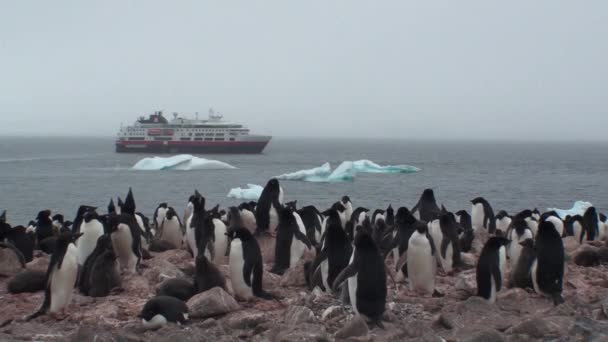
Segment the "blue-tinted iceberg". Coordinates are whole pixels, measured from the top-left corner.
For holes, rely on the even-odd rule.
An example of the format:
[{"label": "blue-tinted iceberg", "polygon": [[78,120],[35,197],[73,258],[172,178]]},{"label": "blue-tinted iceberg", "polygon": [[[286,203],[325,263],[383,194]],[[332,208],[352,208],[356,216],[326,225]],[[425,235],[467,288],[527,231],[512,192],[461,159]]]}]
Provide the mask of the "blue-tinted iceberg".
[{"label": "blue-tinted iceberg", "polygon": [[403,165],[396,165],[382,166],[368,160],[360,160],[358,161],[343,161],[338,167],[332,171],[329,163],[326,163],[319,167],[285,174],[275,177],[281,180],[289,180],[313,182],[348,182],[353,181],[358,173],[413,173],[421,170],[413,166]]},{"label": "blue-tinted iceberg", "polygon": [[254,184],[247,184],[247,188],[234,188],[229,191],[227,197],[232,198],[246,200],[257,201],[261,195],[264,188],[261,186]]},{"label": "blue-tinted iceberg", "polygon": [[145,158],[141,160],[132,167],[133,170],[146,171],[169,170],[178,170],[182,171],[199,170],[230,169],[235,169],[235,167],[229,164],[219,161],[196,157],[189,155],[176,155],[178,156],[166,157],[161,157]]},{"label": "blue-tinted iceberg", "polygon": [[549,211],[554,211],[561,217],[559,218],[565,219],[568,215],[572,216],[579,215],[584,215],[585,211],[589,208],[593,206],[593,204],[589,202],[581,201],[576,201],[571,209],[566,209],[548,208]]}]

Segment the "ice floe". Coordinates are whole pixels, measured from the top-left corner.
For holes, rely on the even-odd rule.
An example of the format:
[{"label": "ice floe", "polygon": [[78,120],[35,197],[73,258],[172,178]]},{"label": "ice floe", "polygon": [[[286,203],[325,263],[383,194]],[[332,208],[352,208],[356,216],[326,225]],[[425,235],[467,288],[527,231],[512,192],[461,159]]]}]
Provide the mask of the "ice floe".
[{"label": "ice floe", "polygon": [[550,208],[547,210],[552,211],[554,211],[559,215],[561,219],[565,219],[568,215],[572,216],[579,215],[583,216],[586,210],[591,207],[593,206],[593,204],[589,202],[583,201],[576,201],[571,209],[564,209]]},{"label": "ice floe", "polygon": [[247,188],[232,188],[228,193],[227,197],[232,198],[246,200],[257,201],[261,195],[264,188],[262,186],[254,184],[247,184]]},{"label": "ice floe", "polygon": [[132,168],[134,170],[144,171],[167,170],[178,170],[182,171],[201,170],[226,169],[235,169],[235,167],[229,164],[220,161],[196,157],[189,155],[178,155],[170,157],[161,157],[145,158],[136,163]]},{"label": "ice floe", "polygon": [[310,182],[342,182],[353,181],[358,173],[382,173],[386,174],[395,173],[413,173],[421,170],[417,167],[406,165],[395,165],[381,166],[369,160],[360,160],[356,161],[345,161],[332,171],[330,163],[326,163],[319,167],[284,174],[276,177],[280,180],[305,181]]}]

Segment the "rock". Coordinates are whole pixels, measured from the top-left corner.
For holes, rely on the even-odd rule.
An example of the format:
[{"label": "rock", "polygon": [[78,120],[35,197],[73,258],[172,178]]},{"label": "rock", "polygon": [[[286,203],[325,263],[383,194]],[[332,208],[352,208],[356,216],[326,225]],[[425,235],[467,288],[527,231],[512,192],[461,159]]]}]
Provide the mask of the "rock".
[{"label": "rock", "polygon": [[424,335],[429,331],[430,327],[429,325],[420,320],[415,320],[403,324],[402,326],[404,333],[408,338],[412,338],[414,339],[422,337]]},{"label": "rock", "polygon": [[460,273],[457,278],[454,287],[457,290],[473,293],[475,292],[476,286],[476,281],[473,274],[472,278],[470,275],[464,273]]},{"label": "rock", "polygon": [[261,253],[262,253],[262,257],[265,263],[274,264],[276,238],[268,234],[259,234],[256,238],[260,247]]},{"label": "rock", "polygon": [[149,271],[144,274],[149,281],[153,284],[157,284],[167,279],[178,278],[184,278],[185,274],[174,264],[162,258],[157,257],[153,259],[153,263],[151,263]]},{"label": "rock", "polygon": [[526,300],[529,296],[528,292],[526,290],[519,288],[510,288],[512,289],[508,289],[500,291],[497,295],[497,301],[502,301],[521,302]]},{"label": "rock", "polygon": [[85,326],[81,326],[77,331],[72,337],[69,341],[78,342],[94,342],[97,340],[98,336],[97,332],[93,329],[91,327]]},{"label": "rock", "polygon": [[470,253],[461,253],[461,259],[464,264],[472,266],[476,266],[477,260],[476,256],[474,254]]},{"label": "rock", "polygon": [[231,329],[244,330],[254,329],[261,324],[268,321],[266,313],[252,313],[243,311],[232,314],[223,323]]},{"label": "rock", "polygon": [[204,318],[216,316],[239,310],[240,307],[234,298],[222,289],[217,287],[199,294],[191,298],[188,302],[190,317],[195,318]]},{"label": "rock", "polygon": [[292,306],[287,309],[285,316],[285,323],[291,326],[300,324],[305,323],[315,323],[316,319],[315,315],[309,308],[301,306]]},{"label": "rock", "polygon": [[571,254],[578,249],[580,245],[576,238],[572,236],[569,236],[562,239],[564,247],[564,250],[566,254]]},{"label": "rock", "polygon": [[336,317],[345,315],[345,311],[343,307],[339,306],[332,306],[324,310],[324,311],[321,316],[321,320],[324,322],[328,320],[330,320]]},{"label": "rock", "polygon": [[137,275],[130,274],[128,275],[124,275],[122,279],[122,285],[125,291],[131,295],[138,296],[136,297],[144,298],[148,297],[151,292],[152,294],[152,289],[149,282],[147,278]]},{"label": "rock", "polygon": [[474,334],[471,336],[462,340],[464,342],[501,342],[505,341],[505,339],[498,331],[494,330],[486,330]]},{"label": "rock", "polygon": [[11,277],[21,272],[25,267],[25,265],[23,257],[16,249],[2,246],[0,249],[0,276]]},{"label": "rock", "polygon": [[43,256],[34,258],[33,260],[26,264],[26,268],[30,270],[34,270],[44,272],[46,273],[50,261],[50,257],[48,255],[44,254]]},{"label": "rock", "polygon": [[606,318],[608,319],[608,298],[601,303],[601,310],[605,317]]},{"label": "rock", "polygon": [[600,256],[598,252],[599,248],[589,245],[583,244],[575,251],[572,259],[574,263],[579,266],[587,267],[591,267],[596,266],[600,264]]},{"label": "rock", "polygon": [[268,267],[265,266],[263,274],[262,285],[265,290],[271,289],[278,288],[281,280],[281,276],[278,275],[267,271]]},{"label": "rock", "polygon": [[307,323],[291,327],[283,325],[278,325],[274,327],[262,341],[289,342],[307,342],[309,341],[326,342],[332,341],[331,337],[327,332],[325,326],[318,324],[312,324]]},{"label": "rock", "polygon": [[304,259],[303,259],[293,267],[289,268],[281,277],[279,283],[281,287],[295,287],[297,286],[302,287],[306,286],[306,282],[304,274]]},{"label": "rock", "polygon": [[450,318],[443,314],[440,314],[436,322],[436,324],[448,330],[452,330],[454,328],[454,324]]},{"label": "rock", "polygon": [[526,320],[510,329],[507,332],[511,334],[522,334],[527,335],[531,337],[537,338],[541,338],[546,337],[556,332],[552,329],[546,320],[539,318],[531,318],[533,319]]},{"label": "rock", "polygon": [[346,339],[352,337],[356,337],[365,336],[369,333],[369,329],[366,322],[360,315],[356,315],[353,319],[346,323],[345,326],[341,328],[337,333],[336,331],[335,337],[339,339]]}]

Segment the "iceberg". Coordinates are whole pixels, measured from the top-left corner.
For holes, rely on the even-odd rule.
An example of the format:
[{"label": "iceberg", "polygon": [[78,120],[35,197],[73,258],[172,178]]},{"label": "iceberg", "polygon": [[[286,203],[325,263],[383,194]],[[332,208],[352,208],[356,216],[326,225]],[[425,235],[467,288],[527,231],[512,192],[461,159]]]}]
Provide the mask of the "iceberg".
[{"label": "iceberg", "polygon": [[572,216],[579,215],[583,216],[586,210],[591,207],[593,206],[593,204],[589,202],[581,201],[576,201],[571,209],[566,209],[548,208],[548,211],[554,211],[559,215],[561,219],[565,219],[568,215]]},{"label": "iceberg", "polygon": [[386,174],[393,173],[412,173],[421,171],[417,167],[406,165],[395,165],[381,166],[369,160],[360,160],[356,161],[343,161],[338,167],[332,171],[330,163],[326,163],[319,167],[302,170],[277,176],[276,178],[280,180],[287,180],[313,182],[350,182],[354,181],[358,173],[382,173]]},{"label": "iceberg", "polygon": [[257,201],[261,195],[264,188],[262,186],[254,184],[247,184],[247,188],[232,188],[228,193],[227,197],[232,198],[246,200]]},{"label": "iceberg", "polygon": [[220,161],[196,157],[189,155],[176,155],[178,156],[166,157],[143,158],[132,167],[133,170],[144,171],[173,170],[187,171],[196,170],[234,169],[236,168],[229,164]]}]

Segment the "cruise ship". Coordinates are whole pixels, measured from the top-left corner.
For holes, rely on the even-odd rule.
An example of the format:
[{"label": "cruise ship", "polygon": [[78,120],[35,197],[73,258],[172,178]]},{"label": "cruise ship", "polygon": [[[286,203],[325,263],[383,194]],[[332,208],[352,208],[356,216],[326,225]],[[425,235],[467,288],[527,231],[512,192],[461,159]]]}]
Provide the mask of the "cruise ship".
[{"label": "cruise ship", "polygon": [[247,127],[239,124],[224,121],[222,115],[210,108],[208,119],[199,121],[197,114],[193,119],[183,117],[177,113],[172,114],[173,118],[169,120],[164,116],[162,111],[158,111],[146,117],[142,116],[131,126],[121,127],[115,143],[116,151],[120,153],[128,152],[143,153],[147,152],[154,153],[186,153],[201,154],[222,153],[245,154],[261,154],[272,138],[272,136],[252,135]]}]

